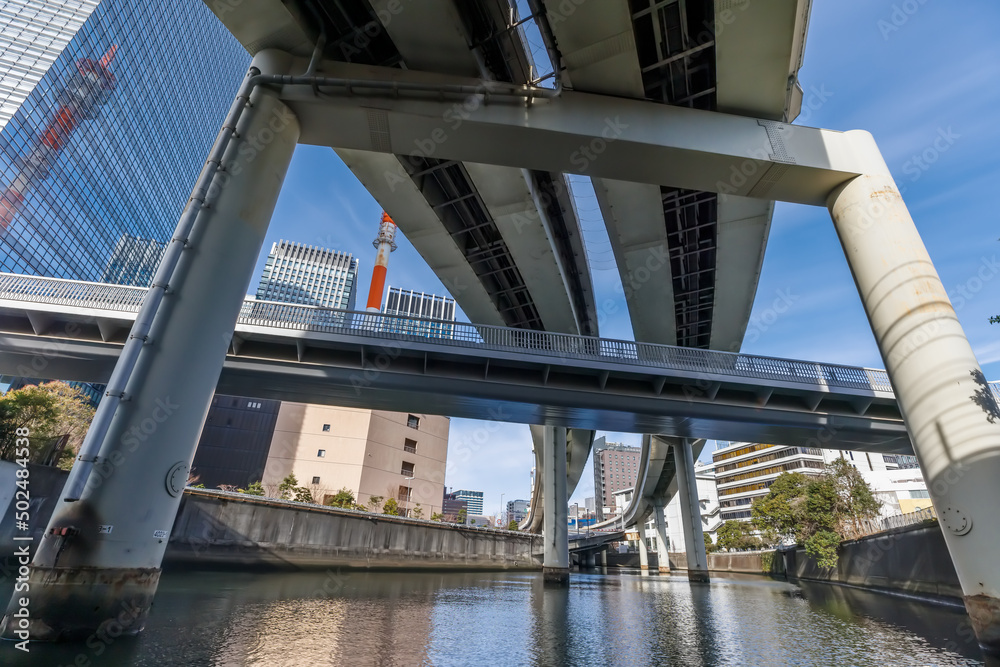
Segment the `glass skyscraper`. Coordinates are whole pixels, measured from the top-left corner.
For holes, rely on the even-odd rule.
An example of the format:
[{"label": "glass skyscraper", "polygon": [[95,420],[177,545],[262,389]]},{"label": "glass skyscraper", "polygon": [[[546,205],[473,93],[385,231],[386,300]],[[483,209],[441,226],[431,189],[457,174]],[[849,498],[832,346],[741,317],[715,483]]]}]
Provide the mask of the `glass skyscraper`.
[{"label": "glass skyscraper", "polygon": [[346,253],[282,240],[273,244],[266,261],[256,295],[257,300],[275,301],[350,310],[355,309],[358,260],[348,253]]},{"label": "glass skyscraper", "polygon": [[[0,3],[0,72],[0,105],[14,113],[0,132],[0,271],[140,285],[148,284],[163,245],[170,236],[251,58],[201,0],[102,0],[99,4],[82,0],[8,0]],[[25,98],[33,76],[38,82]],[[57,36],[70,39],[63,49]],[[38,78],[48,59],[53,64]],[[86,17],[81,27],[72,18]]]},{"label": "glass skyscraper", "polygon": [[0,5],[0,131],[5,126],[97,6],[99,0],[4,0]]}]

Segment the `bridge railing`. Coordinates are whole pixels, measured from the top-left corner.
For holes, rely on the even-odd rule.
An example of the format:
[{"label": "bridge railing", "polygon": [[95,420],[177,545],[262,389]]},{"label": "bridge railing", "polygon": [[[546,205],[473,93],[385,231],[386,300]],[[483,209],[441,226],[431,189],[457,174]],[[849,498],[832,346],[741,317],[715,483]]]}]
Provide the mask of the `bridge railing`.
[{"label": "bridge railing", "polygon": [[[892,392],[887,374],[882,370],[637,342],[379,313],[333,309],[309,305],[247,299],[241,309],[238,322],[245,325],[355,335],[391,340],[408,340],[451,347],[466,347],[633,365],[726,376],[776,380],[820,387],[828,386],[884,392]],[[146,288],[0,273],[0,299],[129,312],[138,312]]]},{"label": "bridge railing", "polygon": [[147,291],[145,288],[131,287],[127,286],[0,273],[0,298],[31,302],[129,312],[137,312]]}]

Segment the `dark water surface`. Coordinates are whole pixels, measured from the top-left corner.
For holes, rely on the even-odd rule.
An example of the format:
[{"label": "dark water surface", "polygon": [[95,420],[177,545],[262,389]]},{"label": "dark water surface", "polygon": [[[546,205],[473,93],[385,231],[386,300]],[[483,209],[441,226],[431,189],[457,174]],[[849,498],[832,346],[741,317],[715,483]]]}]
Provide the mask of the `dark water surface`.
[{"label": "dark water surface", "polygon": [[[0,665],[151,666],[264,666],[559,665],[860,665],[983,665],[983,658],[970,633],[963,611],[835,586],[790,584],[761,578],[714,578],[710,585],[691,584],[683,577],[637,573],[573,573],[570,588],[545,588],[538,573],[381,573],[345,572],[278,574],[168,572],[163,576],[148,625],[139,637],[75,644],[32,644],[30,655],[14,650],[11,642],[0,642]],[[7,601],[12,583],[0,580],[0,595]]]}]

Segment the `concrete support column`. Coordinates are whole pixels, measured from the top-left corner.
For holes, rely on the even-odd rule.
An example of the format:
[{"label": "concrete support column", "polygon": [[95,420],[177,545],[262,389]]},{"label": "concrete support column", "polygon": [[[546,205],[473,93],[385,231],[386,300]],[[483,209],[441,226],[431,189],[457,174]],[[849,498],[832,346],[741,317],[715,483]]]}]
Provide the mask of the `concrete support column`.
[{"label": "concrete support column", "polygon": [[567,469],[566,447],[567,443],[567,430],[563,427],[544,426],[543,477],[543,499],[544,513],[543,528],[544,542],[543,575],[545,582],[565,584],[569,581]]},{"label": "concrete support column", "polygon": [[639,536],[638,545],[640,565],[640,570],[649,570],[648,559],[648,551],[646,545],[644,531],[644,523],[638,523],[635,528],[638,532]]},{"label": "concrete support column", "polygon": [[656,523],[657,543],[658,571],[662,573],[670,573],[668,551],[668,545],[666,531],[665,508],[663,504],[654,504],[654,514]]},{"label": "concrete support column", "polygon": [[642,523],[636,524],[635,528],[639,533],[639,570],[649,570],[649,551],[646,547],[646,525]]},{"label": "concrete support column", "polygon": [[[143,627],[158,584],[161,562],[188,477],[189,469],[263,240],[300,132],[297,118],[273,91],[256,88],[242,113],[230,112],[235,126],[234,140],[217,145],[222,160],[218,172],[213,164],[185,210],[174,241],[184,247],[171,271],[162,266],[155,281],[168,282],[132,368],[123,381],[124,392],[95,451],[92,473],[79,476],[81,494],[59,501],[30,568],[30,638],[48,640],[81,638],[106,629],[114,635],[138,633]],[[16,592],[0,629],[6,637],[17,636],[20,625],[12,614],[18,605]],[[265,73],[282,64],[284,55],[265,52],[253,60]],[[170,151],[171,137],[150,137]],[[196,193],[204,193],[204,204]]]},{"label": "concrete support column", "polygon": [[990,653],[1000,653],[1000,571],[991,555],[1000,550],[1000,430],[1000,412],[925,247],[870,133],[850,132],[858,153],[870,157],[871,175],[860,176],[832,191],[827,203],[883,359],[946,539],[965,597],[966,607],[981,645]]},{"label": "concrete support column", "polygon": [[693,457],[689,441],[681,440],[671,446],[674,452],[681,514],[688,568],[687,573],[690,581],[709,582],[707,559],[703,535],[699,499]]},{"label": "concrete support column", "polygon": [[586,554],[585,566],[589,568],[593,568],[596,567],[596,551],[591,551]]},{"label": "concrete support column", "polygon": [[608,548],[604,547],[600,553],[600,565],[603,569],[608,567]]}]

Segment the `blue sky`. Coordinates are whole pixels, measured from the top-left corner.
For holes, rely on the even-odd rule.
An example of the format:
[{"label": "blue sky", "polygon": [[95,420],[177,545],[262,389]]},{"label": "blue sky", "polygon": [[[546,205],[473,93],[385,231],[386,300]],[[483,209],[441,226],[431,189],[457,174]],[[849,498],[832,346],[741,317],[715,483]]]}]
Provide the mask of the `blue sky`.
[{"label": "blue sky", "polygon": [[[1000,180],[1000,125],[996,121],[1000,100],[1000,4],[990,0],[969,0],[960,10],[945,0],[815,0],[800,81],[807,94],[799,124],[839,130],[867,129],[876,137],[988,378],[1000,380],[1000,325],[989,325],[988,316],[1000,313],[999,217],[992,190]],[[779,203],[775,213],[747,339],[742,350],[747,352],[882,368],[882,364],[848,268],[826,210]],[[381,209],[330,149],[299,146],[277,206],[257,275],[272,241],[280,238],[351,252],[361,260],[358,303],[366,298],[374,252],[372,245]],[[527,426],[453,419],[446,486],[484,491],[486,512],[497,511],[503,499],[527,498],[532,457]],[[601,322],[602,336],[631,338],[623,293],[593,194],[584,178],[573,183],[599,302],[611,299],[608,318]],[[399,239],[399,250],[391,256],[388,283],[444,295],[448,292],[404,237]],[[594,494],[589,465],[571,503]],[[770,309],[776,298],[786,298],[792,306],[780,316]],[[638,444],[638,434],[608,434],[609,439]]]}]

